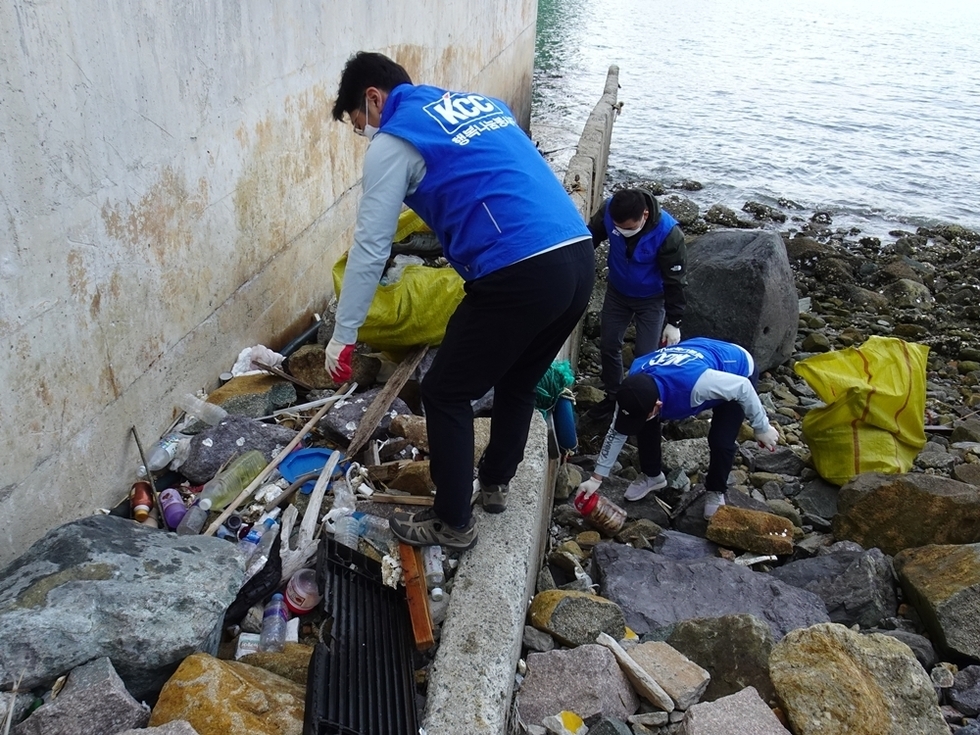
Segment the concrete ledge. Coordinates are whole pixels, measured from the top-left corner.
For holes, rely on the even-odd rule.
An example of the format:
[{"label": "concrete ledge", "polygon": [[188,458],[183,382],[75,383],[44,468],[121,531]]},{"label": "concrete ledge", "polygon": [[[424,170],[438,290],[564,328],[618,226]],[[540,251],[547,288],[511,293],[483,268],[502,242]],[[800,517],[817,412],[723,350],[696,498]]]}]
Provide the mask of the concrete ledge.
[{"label": "concrete ledge", "polygon": [[427,704],[422,723],[427,735],[502,735],[506,730],[517,663],[520,656],[527,603],[534,589],[539,561],[545,545],[554,487],[548,480],[547,429],[539,411],[534,411],[524,458],[510,484],[508,507],[504,513],[492,515],[475,508],[479,538],[475,547],[462,555],[437,653],[430,673]]}]

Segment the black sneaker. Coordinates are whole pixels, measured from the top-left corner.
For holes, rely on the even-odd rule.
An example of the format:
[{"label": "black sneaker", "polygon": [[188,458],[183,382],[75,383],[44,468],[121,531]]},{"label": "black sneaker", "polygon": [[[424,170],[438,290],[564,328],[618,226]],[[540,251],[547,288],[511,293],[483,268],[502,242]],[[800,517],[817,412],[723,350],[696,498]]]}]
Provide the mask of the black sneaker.
[{"label": "black sneaker", "polygon": [[433,509],[429,508],[414,513],[396,512],[390,520],[390,528],[397,538],[407,544],[414,546],[440,545],[459,550],[471,549],[477,541],[477,533],[473,519],[462,529],[454,529],[439,518]]},{"label": "black sneaker", "polygon": [[615,407],[615,397],[606,396],[601,401],[586,412],[586,416],[592,420],[603,420],[611,417]]},{"label": "black sneaker", "polygon": [[481,480],[480,485],[480,498],[483,509],[489,513],[502,513],[506,508],[507,496],[509,484],[492,484],[484,485]]}]

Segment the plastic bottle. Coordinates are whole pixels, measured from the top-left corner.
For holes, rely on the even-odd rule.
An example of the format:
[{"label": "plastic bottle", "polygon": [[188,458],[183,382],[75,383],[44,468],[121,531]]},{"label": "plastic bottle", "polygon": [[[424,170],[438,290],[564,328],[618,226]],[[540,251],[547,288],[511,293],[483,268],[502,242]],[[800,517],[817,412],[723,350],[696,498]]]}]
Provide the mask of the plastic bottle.
[{"label": "plastic bottle", "polygon": [[149,471],[156,472],[162,470],[168,466],[176,455],[179,443],[182,439],[189,438],[185,435],[178,432],[173,432],[166,435],[159,439],[151,449],[146,459]]},{"label": "plastic bottle", "polygon": [[302,615],[314,609],[321,599],[318,587],[316,573],[314,569],[304,568],[295,572],[289,580],[285,590],[285,602],[288,609],[293,615]]},{"label": "plastic bottle", "polygon": [[357,550],[358,546],[359,528],[360,524],[353,514],[347,514],[339,516],[334,522],[334,537],[337,542],[352,549]]},{"label": "plastic bottle", "polygon": [[258,450],[251,450],[234,459],[228,467],[206,483],[201,490],[200,497],[210,499],[214,510],[222,510],[238,496],[244,488],[250,484],[268,464],[264,454]]},{"label": "plastic bottle", "polygon": [[197,501],[189,508],[177,527],[175,532],[179,535],[190,535],[199,534],[203,528],[209,514],[211,506],[211,501],[206,498]]},{"label": "plastic bottle", "polygon": [[423,568],[427,587],[433,600],[441,600],[443,596],[443,591],[442,587],[445,581],[445,577],[443,565],[444,554],[441,546],[437,545],[427,546],[423,549]]},{"label": "plastic bottle", "polygon": [[171,487],[164,490],[159,496],[160,511],[162,515],[165,525],[172,530],[176,529],[188,511],[180,494],[176,489]]},{"label": "plastic bottle", "polygon": [[387,519],[371,514],[358,511],[352,515],[358,520],[358,529],[359,535],[371,541],[382,544],[388,544],[394,537]]},{"label": "plastic bottle", "polygon": [[130,500],[131,514],[133,519],[141,523],[147,519],[154,504],[151,486],[149,482],[138,480],[132,486],[130,492]]},{"label": "plastic bottle", "polygon": [[175,405],[180,408],[188,414],[203,422],[214,426],[221,422],[228,414],[226,410],[217,405],[203,400],[192,394],[186,394],[175,399]]},{"label": "plastic bottle", "polygon": [[262,537],[265,533],[275,522],[271,517],[262,523],[256,523],[249,531],[247,535],[238,542],[238,552],[241,558],[247,563],[257,548]]},{"label": "plastic bottle", "polygon": [[[279,530],[279,524],[274,520],[270,519],[271,523],[261,537],[254,551],[248,560],[245,575],[243,580],[243,584],[249,580],[256,574],[263,569],[269,558],[270,552]],[[266,523],[270,523],[267,519]]]},{"label": "plastic bottle", "polygon": [[609,536],[613,536],[621,530],[627,518],[627,512],[611,501],[595,492],[586,499],[584,491],[580,491],[573,499],[574,506],[585,518],[587,522],[601,532]]},{"label": "plastic bottle", "polygon": [[259,645],[259,651],[266,652],[278,652],[283,650],[284,646],[289,615],[282,593],[275,593],[264,609],[261,634]]}]

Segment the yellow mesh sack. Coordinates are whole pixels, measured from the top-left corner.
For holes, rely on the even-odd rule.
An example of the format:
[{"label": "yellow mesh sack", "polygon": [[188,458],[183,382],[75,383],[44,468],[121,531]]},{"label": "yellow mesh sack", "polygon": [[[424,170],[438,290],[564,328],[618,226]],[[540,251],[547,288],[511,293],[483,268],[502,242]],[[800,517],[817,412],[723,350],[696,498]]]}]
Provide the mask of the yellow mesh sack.
[{"label": "yellow mesh sack", "polygon": [[[377,350],[395,352],[417,345],[439,345],[443,339],[448,321],[464,295],[463,279],[450,267],[437,268],[421,265],[406,265],[398,282],[378,286],[364,323],[358,331],[358,339]],[[332,273],[335,293],[340,296],[348,256],[346,252],[334,265]]]},{"label": "yellow mesh sack", "polygon": [[794,369],[827,405],[808,412],[802,422],[803,437],[809,447],[816,470],[827,481],[840,485],[865,472],[906,473],[926,441],[924,423],[927,346],[893,338],[873,336],[860,346],[814,356],[796,363]]},{"label": "yellow mesh sack", "polygon": [[393,238],[393,242],[400,242],[417,232],[431,232],[431,230],[421,218],[412,209],[406,208],[399,216],[395,234]]}]

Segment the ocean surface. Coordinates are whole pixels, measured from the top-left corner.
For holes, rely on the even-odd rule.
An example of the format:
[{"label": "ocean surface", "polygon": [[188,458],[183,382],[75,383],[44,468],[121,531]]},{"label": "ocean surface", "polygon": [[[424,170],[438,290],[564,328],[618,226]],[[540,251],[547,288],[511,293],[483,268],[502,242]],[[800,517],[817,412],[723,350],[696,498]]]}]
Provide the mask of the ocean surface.
[{"label": "ocean surface", "polygon": [[559,171],[567,165],[585,120],[602,94],[609,65],[618,65],[622,113],[614,125],[607,183],[653,179],[666,185],[685,178],[701,182],[704,190],[686,194],[705,210],[716,202],[739,211],[746,200],[774,205],[780,197],[833,214],[833,227],[854,227],[884,238],[888,231],[953,222],[980,231],[980,2],[974,0],[622,0],[539,0],[531,135]]}]

